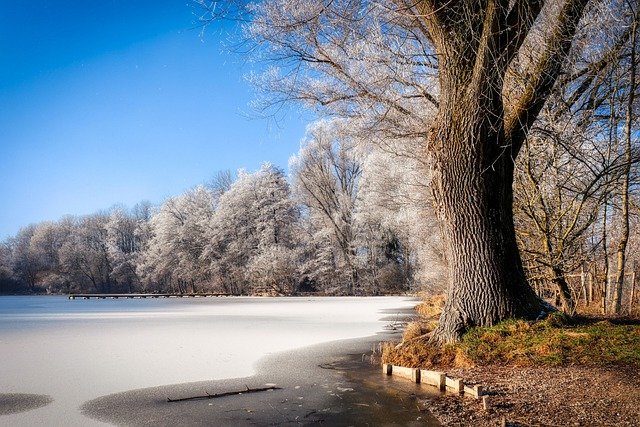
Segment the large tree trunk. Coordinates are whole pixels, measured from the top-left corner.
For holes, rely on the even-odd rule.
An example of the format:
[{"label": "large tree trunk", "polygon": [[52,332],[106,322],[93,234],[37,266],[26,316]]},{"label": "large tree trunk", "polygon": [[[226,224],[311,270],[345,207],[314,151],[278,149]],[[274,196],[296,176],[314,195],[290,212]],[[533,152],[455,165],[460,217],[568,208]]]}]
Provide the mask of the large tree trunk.
[{"label": "large tree trunk", "polygon": [[[446,2],[424,0],[416,3],[420,18],[424,21],[438,56],[438,74],[440,94],[437,118],[428,133],[427,147],[433,170],[432,183],[436,210],[440,219],[449,271],[448,296],[437,329],[433,332],[432,341],[441,343],[456,341],[468,327],[489,325],[509,317],[536,318],[547,307],[527,283],[516,241],[513,217],[513,185],[515,161],[529,130],[546,101],[569,51],[577,25],[589,0],[566,0],[557,11],[556,17],[546,22],[545,49],[528,60],[527,70],[518,79],[508,76],[509,65],[521,48],[542,7],[543,2],[502,0]],[[505,90],[505,84],[520,86],[516,91]]]},{"label": "large tree trunk", "polygon": [[472,111],[461,111],[461,105],[469,105],[468,100],[457,104],[456,110],[448,120],[439,121],[441,128],[433,131],[434,135],[447,135],[442,141],[434,141],[438,149],[433,151],[433,176],[432,185],[436,209],[440,220],[449,272],[447,300],[437,328],[432,335],[432,341],[441,343],[455,341],[468,327],[490,325],[509,317],[536,318],[547,308],[527,283],[516,241],[512,209],[514,161],[509,152],[502,152],[505,142],[500,130],[500,119],[492,123],[473,122],[479,115]]}]

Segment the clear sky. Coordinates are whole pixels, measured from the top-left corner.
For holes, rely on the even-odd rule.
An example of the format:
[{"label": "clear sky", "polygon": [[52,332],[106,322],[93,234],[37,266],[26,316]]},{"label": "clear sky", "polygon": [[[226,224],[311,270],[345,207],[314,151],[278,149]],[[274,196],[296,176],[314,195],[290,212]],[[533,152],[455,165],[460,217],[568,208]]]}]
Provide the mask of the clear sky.
[{"label": "clear sky", "polygon": [[251,118],[256,115],[249,105],[255,94],[243,76],[251,70],[244,57],[224,49],[233,26],[210,28],[203,35],[195,25],[199,8],[187,0],[103,0],[99,1],[61,0],[0,1],[0,240],[16,233],[22,226],[45,220],[56,220],[67,214],[77,215],[88,214],[120,203],[130,206],[142,200],[158,203],[212,177],[219,170],[244,168],[253,170],[266,160],[285,168],[289,156],[297,151],[309,116],[292,109],[279,121]]}]

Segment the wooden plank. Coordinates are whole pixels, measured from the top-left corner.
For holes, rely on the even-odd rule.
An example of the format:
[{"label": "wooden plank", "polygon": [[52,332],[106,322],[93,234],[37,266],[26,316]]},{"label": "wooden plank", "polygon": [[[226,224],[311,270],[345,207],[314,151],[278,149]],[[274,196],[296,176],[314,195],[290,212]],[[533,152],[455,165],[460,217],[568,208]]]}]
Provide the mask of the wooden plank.
[{"label": "wooden plank", "polygon": [[482,396],[483,392],[482,386],[478,385],[476,385],[472,387],[466,386],[464,386],[464,391],[465,395],[467,395],[476,399],[478,399]]},{"label": "wooden plank", "polygon": [[416,368],[411,368],[393,365],[392,369],[393,375],[408,379],[416,383],[420,383],[420,370]]},{"label": "wooden plank", "polygon": [[431,385],[439,388],[439,390],[444,391],[446,386],[446,373],[440,372],[439,371],[421,370],[420,375],[421,379],[421,383]]},{"label": "wooden plank", "polygon": [[453,391],[451,392],[462,393],[464,390],[464,384],[462,380],[460,379],[453,379],[455,378],[446,377],[446,381],[445,384],[447,389]]}]

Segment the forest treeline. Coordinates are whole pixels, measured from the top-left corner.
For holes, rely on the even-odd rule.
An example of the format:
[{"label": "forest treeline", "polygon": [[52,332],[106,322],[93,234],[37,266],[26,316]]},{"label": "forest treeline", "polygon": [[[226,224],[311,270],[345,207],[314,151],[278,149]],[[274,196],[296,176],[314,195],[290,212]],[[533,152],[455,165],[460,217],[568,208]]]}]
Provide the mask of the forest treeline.
[{"label": "forest treeline", "polygon": [[119,207],[82,217],[69,217],[28,226],[3,242],[0,260],[1,291],[5,293],[132,292],[218,292],[236,295],[257,294],[294,294],[300,292],[359,295],[404,292],[415,288],[424,261],[438,257],[424,256],[425,252],[437,253],[437,241],[430,240],[431,225],[413,223],[417,207],[408,197],[426,189],[426,184],[396,176],[410,159],[402,158],[389,162],[384,153],[366,146],[348,134],[345,122],[337,121],[319,121],[309,128],[299,153],[290,160],[291,175],[287,177],[283,170],[266,163],[258,171],[220,172],[209,182],[195,187],[156,206],[143,202],[130,209]]},{"label": "forest treeline", "polygon": [[[311,292],[340,295],[368,295],[421,290],[444,292],[445,266],[426,168],[419,155],[420,146],[390,141],[381,144],[362,138],[357,121],[346,119],[321,120],[309,126],[298,153],[290,159],[289,174],[267,163],[257,171],[219,172],[212,179],[156,206],[144,201],[130,209],[118,206],[104,212],[29,225],[3,242],[0,248],[0,293],[135,292],[219,292],[233,294],[291,294]],[[529,138],[517,165],[514,208],[517,232],[529,279],[539,294],[557,301],[566,311],[573,311],[577,302],[594,304],[604,311],[628,311],[635,292],[633,278],[640,246],[638,215],[637,137],[622,131],[633,116],[625,115],[629,93],[621,70],[610,70],[591,91],[589,101],[598,96],[599,110],[564,110],[565,118],[549,107],[535,133]],[[620,243],[625,237],[626,270],[624,285],[617,289]],[[560,85],[552,102],[565,102]],[[631,222],[626,237],[624,220]]]}]

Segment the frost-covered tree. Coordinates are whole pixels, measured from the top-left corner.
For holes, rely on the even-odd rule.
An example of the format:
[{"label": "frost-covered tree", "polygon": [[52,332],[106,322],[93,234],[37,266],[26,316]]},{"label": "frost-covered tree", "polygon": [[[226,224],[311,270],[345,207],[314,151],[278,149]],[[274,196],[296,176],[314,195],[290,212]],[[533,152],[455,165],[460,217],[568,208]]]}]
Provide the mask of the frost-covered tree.
[{"label": "frost-covered tree", "polygon": [[[219,199],[218,206],[207,234],[208,245],[203,255],[209,266],[212,281],[226,292],[237,294],[258,291],[262,284],[251,280],[262,265],[270,277],[274,277],[275,271],[284,271],[273,266],[267,266],[265,262],[271,254],[280,258],[279,262],[295,257],[289,252],[295,249],[296,238],[295,233],[298,217],[298,211],[291,199],[289,185],[282,171],[269,164],[265,164],[255,173],[240,172],[238,178],[228,190]],[[280,282],[268,286],[286,289],[292,278],[282,276]]]},{"label": "frost-covered tree", "polygon": [[310,125],[298,154],[290,159],[289,165],[292,175],[294,193],[297,200],[307,208],[310,238],[313,249],[307,267],[310,277],[324,289],[336,292],[353,294],[359,285],[356,238],[356,226],[354,222],[355,207],[360,177],[362,172],[357,144],[347,129],[348,125],[347,121],[327,121],[323,120]]},{"label": "frost-covered tree", "polygon": [[[400,145],[401,141],[388,141],[385,148],[381,149],[379,144],[373,144],[363,161],[362,167],[363,171],[358,197],[356,216],[360,233],[364,233],[376,242],[372,247],[378,249],[378,258],[382,260],[377,263],[381,268],[378,274],[387,275],[392,274],[399,275],[412,288],[437,293],[443,292],[446,281],[446,265],[443,258],[443,252],[438,225],[431,203],[428,175],[425,171],[426,166],[420,162],[413,156],[404,155],[401,150],[410,142],[403,142],[397,151],[394,145]],[[370,261],[367,265],[377,265]]]},{"label": "frost-covered tree", "polygon": [[182,195],[167,199],[150,220],[148,231],[140,230],[139,233],[148,233],[149,237],[138,265],[138,274],[144,278],[147,287],[152,288],[163,287],[180,292],[195,292],[209,285],[209,280],[206,270],[201,261],[201,256],[207,243],[206,236],[214,210],[214,198],[212,193],[203,186],[199,186]]},{"label": "frost-covered tree", "polygon": [[251,258],[247,266],[246,276],[254,292],[279,295],[290,295],[296,291],[299,280],[299,253],[295,248],[291,248],[284,245],[269,245],[260,249],[258,253]]},{"label": "frost-covered tree", "polygon": [[136,271],[139,256],[144,243],[142,240],[143,235],[140,231],[140,227],[143,225],[145,214],[144,209],[140,212],[140,216],[136,216],[134,209],[134,214],[129,213],[123,208],[114,208],[109,216],[109,219],[106,225],[107,235],[106,233],[108,255],[112,269],[112,277],[118,282],[119,286],[131,292],[140,286],[140,280]]},{"label": "frost-covered tree", "polygon": [[11,244],[10,246],[9,238],[7,240],[0,242],[0,293],[16,292],[20,290],[19,282],[16,281],[13,276],[12,255]]},{"label": "frost-covered tree", "polygon": [[29,292],[34,292],[37,284],[38,269],[39,261],[37,255],[33,250],[31,245],[31,241],[36,229],[36,225],[30,225],[19,230],[15,237],[11,238],[9,244],[11,248],[12,256],[11,264],[15,278],[25,284]]},{"label": "frost-covered tree", "polygon": [[76,284],[80,289],[103,293],[113,292],[115,283],[111,276],[111,265],[109,259],[107,244],[107,234],[106,225],[108,221],[108,214],[98,213],[80,218],[74,226],[69,236],[60,248],[59,252],[60,262],[65,272],[69,277],[70,281]]},{"label": "frost-covered tree", "polygon": [[372,144],[370,140],[361,138],[361,122],[351,119],[321,120],[309,126],[298,154],[290,159],[294,197],[304,208],[304,216],[308,238],[305,273],[315,285],[326,292],[351,293],[374,293],[404,290],[413,283],[421,235],[425,242],[433,241],[425,234],[434,232],[434,226],[428,227],[415,219],[421,216],[428,182],[415,157],[402,154],[402,147],[396,151],[393,141],[387,141],[383,149],[380,144]]},{"label": "frost-covered tree", "polygon": [[[633,104],[635,88],[634,80],[636,59],[632,59],[637,43],[633,36],[639,15],[632,8],[621,14],[619,2],[603,2],[595,5],[589,16],[589,33],[581,31],[570,57],[571,61],[557,82],[528,137],[517,162],[515,187],[517,232],[529,274],[539,284],[547,283],[556,291],[563,310],[573,313],[579,289],[570,287],[568,276],[596,257],[596,249],[607,246],[609,223],[621,213],[621,247],[626,248],[625,228],[628,224],[628,203],[625,210],[625,193],[628,198],[629,178],[638,161],[637,141],[622,136],[631,134],[622,123],[634,124],[626,120],[629,100]],[[624,271],[625,249],[617,257]],[[609,275],[608,258],[604,263],[605,277]],[[593,32],[600,36],[597,45],[592,42]],[[637,7],[637,1],[626,5]],[[617,193],[618,181],[622,192]]]},{"label": "frost-covered tree", "polygon": [[38,284],[49,292],[54,293],[69,290],[71,285],[68,277],[60,259],[60,251],[62,247],[69,239],[74,229],[74,218],[67,217],[59,221],[55,222],[48,221],[37,224],[31,239],[31,250],[34,256],[38,273]]},{"label": "frost-covered tree", "polygon": [[213,194],[216,201],[227,191],[230,189],[234,181],[233,173],[229,170],[221,170],[216,173],[206,184],[206,186]]}]

